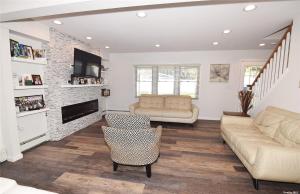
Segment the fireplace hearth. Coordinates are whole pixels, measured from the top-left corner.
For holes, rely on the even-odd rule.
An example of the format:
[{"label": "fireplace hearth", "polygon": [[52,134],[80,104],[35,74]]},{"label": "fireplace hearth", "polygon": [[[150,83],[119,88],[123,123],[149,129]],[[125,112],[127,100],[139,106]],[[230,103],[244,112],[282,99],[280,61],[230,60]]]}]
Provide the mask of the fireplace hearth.
[{"label": "fireplace hearth", "polygon": [[62,112],[62,123],[66,123],[74,120],[99,111],[98,99],[95,100],[93,100],[75,104],[66,106],[64,106],[61,108]]}]

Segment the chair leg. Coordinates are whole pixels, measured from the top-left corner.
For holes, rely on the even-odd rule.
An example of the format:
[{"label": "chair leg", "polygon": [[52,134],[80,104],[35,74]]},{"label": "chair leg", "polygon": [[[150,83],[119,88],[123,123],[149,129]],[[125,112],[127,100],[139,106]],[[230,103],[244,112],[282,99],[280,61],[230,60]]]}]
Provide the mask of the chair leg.
[{"label": "chair leg", "polygon": [[259,180],[257,179],[252,178],[253,180],[253,184],[255,189],[258,190],[259,190]]},{"label": "chair leg", "polygon": [[113,171],[116,171],[118,167],[118,163],[114,162],[113,163]]},{"label": "chair leg", "polygon": [[148,178],[151,178],[151,164],[147,164],[149,165],[146,165],[146,173]]}]

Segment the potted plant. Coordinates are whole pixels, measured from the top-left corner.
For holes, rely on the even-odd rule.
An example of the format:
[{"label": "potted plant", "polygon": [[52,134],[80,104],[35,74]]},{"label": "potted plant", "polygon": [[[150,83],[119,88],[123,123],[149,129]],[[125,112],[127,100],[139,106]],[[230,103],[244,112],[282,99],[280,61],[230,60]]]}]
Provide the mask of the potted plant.
[{"label": "potted plant", "polygon": [[252,91],[248,90],[243,90],[239,92],[239,98],[241,103],[241,107],[242,109],[243,115],[248,116],[248,111],[254,106],[251,103],[254,95],[253,95]]}]

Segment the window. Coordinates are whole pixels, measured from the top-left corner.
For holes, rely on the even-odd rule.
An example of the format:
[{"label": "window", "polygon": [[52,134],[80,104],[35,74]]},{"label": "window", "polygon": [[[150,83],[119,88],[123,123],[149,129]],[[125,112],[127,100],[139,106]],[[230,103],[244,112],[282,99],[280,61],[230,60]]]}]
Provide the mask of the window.
[{"label": "window", "polygon": [[179,86],[180,90],[179,94],[182,95],[188,95],[192,97],[193,98],[197,98],[198,90],[198,67],[180,67],[180,82]]},{"label": "window", "polygon": [[136,70],[136,95],[139,96],[142,94],[152,94],[152,71],[153,73],[152,67],[137,67]]},{"label": "window", "polygon": [[248,65],[247,67],[246,65],[244,76],[244,87],[248,87],[246,86],[251,85],[260,71],[261,69],[261,65]]},{"label": "window", "polygon": [[167,66],[161,66],[163,67],[158,67],[158,74],[157,91],[158,95],[173,95],[175,90],[175,67],[173,66],[165,67]]},{"label": "window", "polygon": [[194,98],[198,97],[199,70],[199,66],[195,66],[187,65],[183,66],[177,65],[161,65],[157,66],[153,65],[154,66],[136,66],[136,96],[139,96],[143,94],[173,95],[188,95]]}]

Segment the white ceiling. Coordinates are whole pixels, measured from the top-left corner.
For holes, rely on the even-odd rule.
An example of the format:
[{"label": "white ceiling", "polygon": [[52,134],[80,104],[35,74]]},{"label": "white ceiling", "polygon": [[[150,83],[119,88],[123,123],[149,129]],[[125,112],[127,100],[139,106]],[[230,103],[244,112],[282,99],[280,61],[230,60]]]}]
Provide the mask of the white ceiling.
[{"label": "white ceiling", "polygon": [[[60,18],[64,25],[56,25],[52,23],[53,20],[42,21],[46,24],[66,33],[88,42],[94,47],[103,49],[106,45],[110,46],[109,52],[134,52],[169,51],[198,50],[215,50],[260,49],[268,49],[272,48],[271,43],[275,41],[271,39],[263,39],[268,35],[291,23],[292,19],[300,11],[300,1],[283,1],[279,2],[273,2],[255,3],[258,7],[255,11],[249,12],[242,11],[246,3],[234,4],[196,6],[145,10],[148,17],[141,19],[136,16],[136,11],[130,11],[71,17]],[[226,35],[222,33],[224,29],[231,29],[232,33]],[[258,44],[263,42],[267,43],[265,47],[259,47]],[[211,45],[213,41],[218,41],[220,44],[216,46]],[[88,41],[84,38],[90,35],[93,39]],[[161,47],[157,48],[153,45],[155,45],[160,43]]]}]

